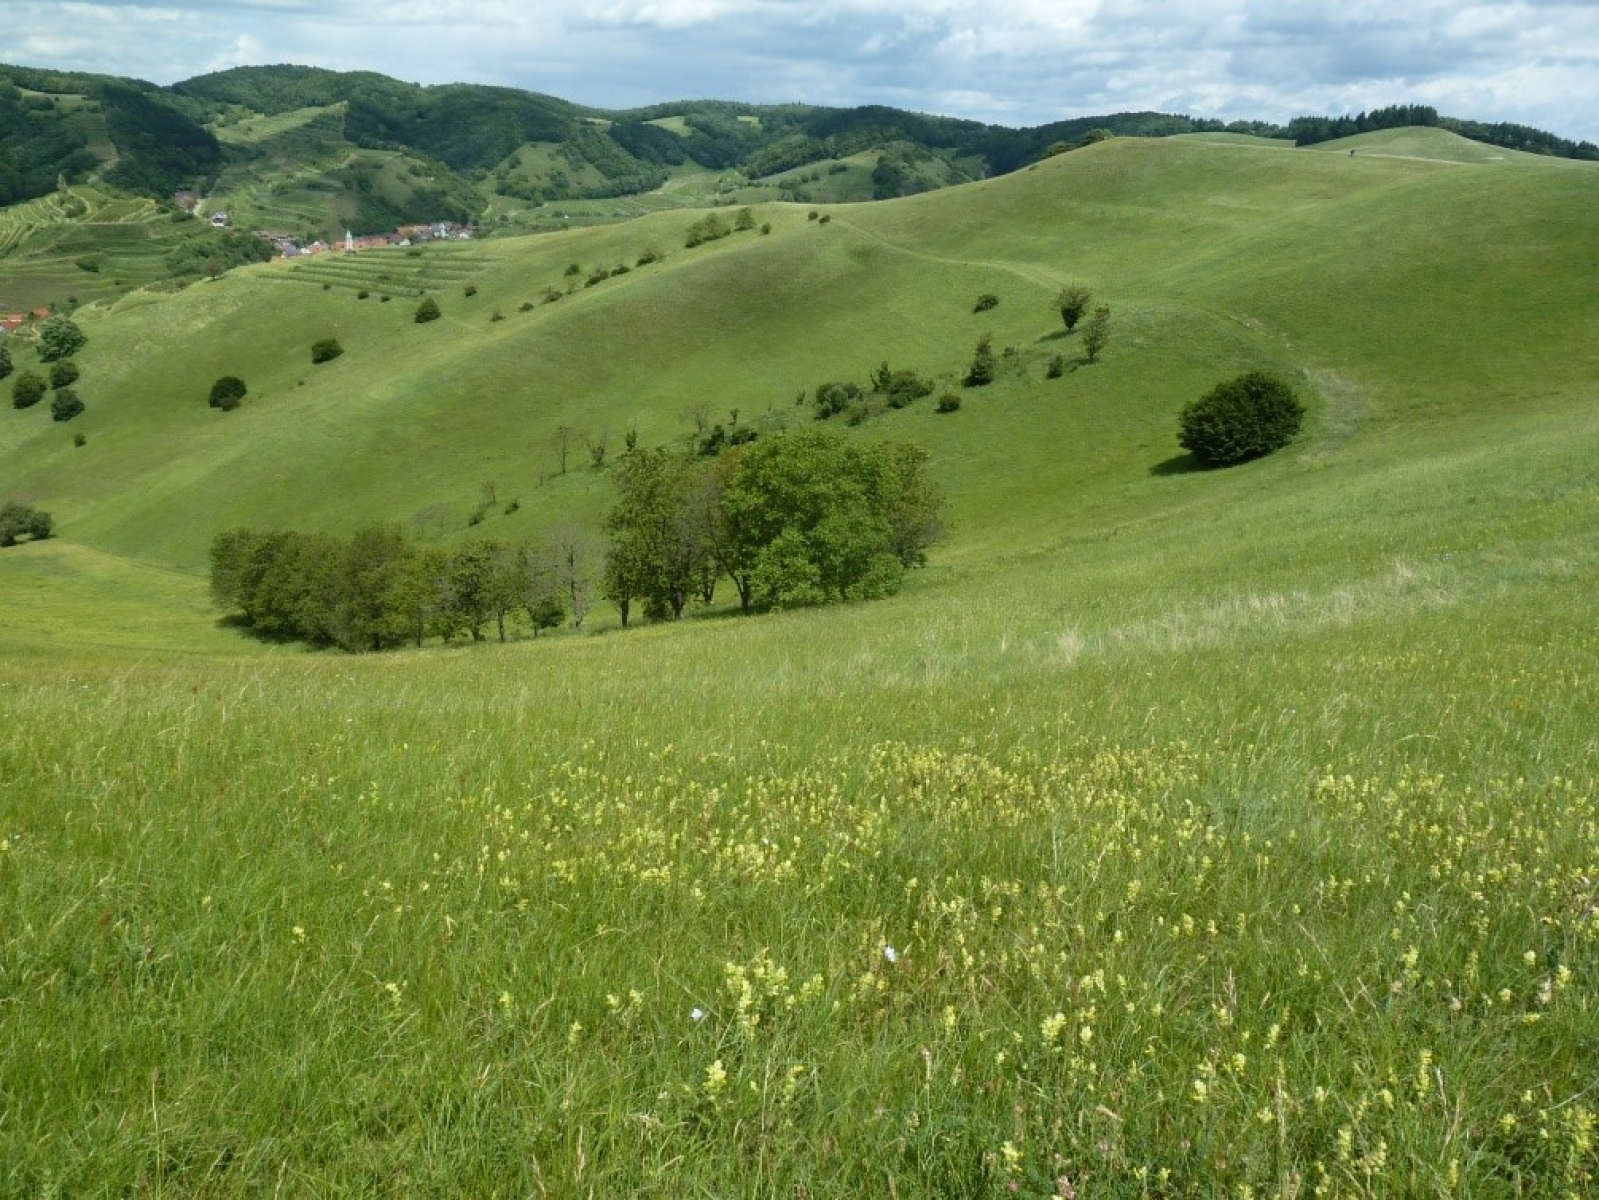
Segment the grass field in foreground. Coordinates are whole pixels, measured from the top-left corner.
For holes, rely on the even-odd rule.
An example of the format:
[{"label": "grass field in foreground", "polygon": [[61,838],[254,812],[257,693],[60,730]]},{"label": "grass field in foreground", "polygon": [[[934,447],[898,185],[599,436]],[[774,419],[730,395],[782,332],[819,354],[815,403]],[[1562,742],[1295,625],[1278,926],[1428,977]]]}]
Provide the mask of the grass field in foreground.
[{"label": "grass field in foreground", "polygon": [[[47,445],[48,429],[1,425],[0,462],[42,496],[60,495],[69,541],[0,551],[0,1193],[219,1195],[1585,1197],[1595,1188],[1599,1069],[1599,500],[1591,346],[1572,334],[1594,314],[1566,269],[1586,175],[1191,144],[1104,148],[1002,184],[847,212],[819,230],[798,217],[768,237],[651,267],[531,315],[530,329],[460,317],[464,296],[425,350],[343,296],[339,331],[361,371],[296,387],[274,349],[297,346],[325,315],[323,292],[274,278],[254,423],[187,425],[188,397],[165,406],[137,344],[209,347],[217,331],[261,326],[240,285],[110,315],[84,363],[129,382],[78,451]],[[622,329],[667,378],[610,360],[580,412],[634,412],[652,438],[680,421],[689,379],[729,381],[742,344],[811,375],[831,354],[911,364],[965,352],[969,317],[895,285],[966,296],[1006,280],[1001,339],[1044,332],[1018,298],[1063,274],[1114,280],[1121,341],[1055,391],[1014,374],[949,418],[906,410],[879,431],[931,444],[953,501],[953,540],[899,597],[870,605],[360,658],[256,647],[214,624],[189,522],[227,523],[252,505],[327,528],[364,518],[406,494],[368,464],[354,430],[375,411],[438,422],[405,483],[423,493],[504,427],[517,371],[578,380],[560,339]],[[1186,471],[1165,439],[1171,396],[1242,360],[1296,369],[1314,395],[1313,425],[1291,452],[1215,475]],[[627,227],[532,248],[472,277],[496,303],[651,235]],[[310,414],[340,430],[325,485],[270,497],[265,481],[317,440],[296,432]],[[548,482],[573,513],[604,495],[603,472]],[[1475,270],[1420,215],[1448,199]],[[1081,226],[1040,224],[1069,177]]]}]

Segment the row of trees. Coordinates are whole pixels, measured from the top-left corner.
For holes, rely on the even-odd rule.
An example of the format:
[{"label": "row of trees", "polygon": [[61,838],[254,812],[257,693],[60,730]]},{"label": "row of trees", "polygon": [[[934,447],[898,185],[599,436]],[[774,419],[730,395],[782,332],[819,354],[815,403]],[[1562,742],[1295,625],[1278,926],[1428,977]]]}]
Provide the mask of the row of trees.
[{"label": "row of trees", "polygon": [[363,652],[425,642],[428,638],[484,640],[490,627],[505,642],[509,626],[523,623],[535,633],[558,626],[568,617],[579,627],[591,603],[591,553],[575,534],[537,547],[477,539],[452,549],[414,544],[393,526],[372,526],[345,540],[331,535],[237,529],[217,535],[210,554],[212,597],[243,624],[264,637]]},{"label": "row of trees", "polygon": [[617,503],[605,522],[612,541],[605,560],[603,588],[627,624],[636,604],[651,619],[679,619],[691,598],[711,603],[719,578],[731,579],[743,609],[798,606],[878,597],[897,591],[907,570],[925,563],[926,551],[942,535],[942,496],[928,475],[926,452],[912,445],[862,445],[813,426],[776,434],[701,462],[663,449],[633,449],[616,460]]}]

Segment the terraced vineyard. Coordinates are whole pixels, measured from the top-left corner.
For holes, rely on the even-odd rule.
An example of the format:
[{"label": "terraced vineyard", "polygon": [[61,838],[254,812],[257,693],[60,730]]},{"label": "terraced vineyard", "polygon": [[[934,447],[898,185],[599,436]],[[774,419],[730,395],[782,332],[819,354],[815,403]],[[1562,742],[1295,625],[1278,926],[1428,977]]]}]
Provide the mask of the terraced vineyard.
[{"label": "terraced vineyard", "polygon": [[331,253],[294,260],[268,278],[349,291],[363,291],[378,295],[416,295],[468,282],[500,261],[469,246],[431,245],[425,247],[373,249],[349,253]]}]

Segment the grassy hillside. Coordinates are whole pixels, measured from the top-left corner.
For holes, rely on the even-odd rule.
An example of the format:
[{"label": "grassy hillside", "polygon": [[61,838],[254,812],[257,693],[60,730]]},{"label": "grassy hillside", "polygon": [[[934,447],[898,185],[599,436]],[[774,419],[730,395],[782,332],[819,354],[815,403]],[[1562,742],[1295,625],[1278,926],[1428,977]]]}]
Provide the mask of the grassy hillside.
[{"label": "grassy hillside", "polygon": [[[1534,160],[1460,161],[1453,138],[1428,130],[1351,155],[1214,138],[1107,142],[1008,177],[808,219],[806,206],[763,205],[770,228],[684,249],[685,212],[546,236],[247,269],[171,296],[134,295],[82,314],[85,414],[64,428],[38,410],[0,412],[2,491],[55,512],[61,540],[0,550],[0,897],[0,1068],[14,1117],[0,1127],[0,1192],[262,1193],[1271,1197],[1585,1196],[1599,1179],[1592,1045],[1599,1034],[1599,736],[1595,451],[1599,444],[1592,168]],[[887,361],[937,375],[964,403],[940,416],[926,399],[851,432],[923,443],[950,498],[951,539],[894,599],[734,620],[717,611],[624,633],[597,612],[581,636],[351,658],[258,646],[217,625],[200,573],[209,536],[233,524],[340,530],[387,518],[441,543],[596,522],[610,495],[605,471],[554,465],[557,426],[657,443],[685,437],[696,409],[764,427],[809,419],[794,393]],[[1312,411],[1289,450],[1228,472],[1196,472],[1175,446],[1176,411],[1218,379],[1256,365],[1293,377]],[[1065,279],[1087,281],[1112,309],[1112,342],[1091,366],[1048,304]],[[1013,350],[988,389],[956,387],[980,333]],[[208,410],[205,391],[225,371],[250,382],[243,409]],[[310,342],[332,334],[347,353],[313,369]],[[478,527],[466,523],[491,479],[502,505]],[[419,292],[439,299],[444,320],[413,323]],[[596,267],[634,266],[585,288]]]}]

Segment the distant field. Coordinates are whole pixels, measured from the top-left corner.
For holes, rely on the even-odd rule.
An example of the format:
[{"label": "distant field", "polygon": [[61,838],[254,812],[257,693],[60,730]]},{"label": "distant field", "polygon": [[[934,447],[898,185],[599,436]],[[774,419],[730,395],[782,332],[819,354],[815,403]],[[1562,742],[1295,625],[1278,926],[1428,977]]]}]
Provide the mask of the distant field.
[{"label": "distant field", "polygon": [[[1599,1186],[1599,631],[1590,614],[1599,574],[1599,357],[1592,168],[1523,156],[1477,159],[1459,138],[1422,129],[1304,150],[1232,138],[1108,141],[1006,177],[878,205],[759,204],[758,228],[687,249],[691,211],[658,211],[618,225],[253,267],[166,297],[142,292],[83,312],[83,417],[0,409],[2,491],[55,513],[60,539],[0,551],[0,1077],[3,1194],[1099,1197],[1586,1197]],[[773,429],[812,421],[798,394],[887,363],[928,373],[962,405],[937,415],[931,397],[848,432],[923,444],[948,498],[949,539],[895,598],[740,619],[731,599],[625,633],[602,604],[576,633],[355,657],[257,643],[221,624],[205,593],[206,546],[232,526],[347,532],[383,519],[434,545],[598,527],[612,493],[609,469],[556,464],[556,431],[685,446],[699,419]],[[1221,378],[1258,366],[1289,377],[1310,407],[1303,434],[1279,455],[1223,472],[1198,471],[1174,440],[1178,410]],[[1051,304],[1075,279],[1111,308],[1111,343],[1092,365]],[[1002,354],[994,385],[959,386],[981,334]],[[224,372],[250,383],[238,412],[209,410],[206,389]],[[332,335],[345,355],[313,367],[309,345]],[[415,324],[420,291],[445,315]]]}]

